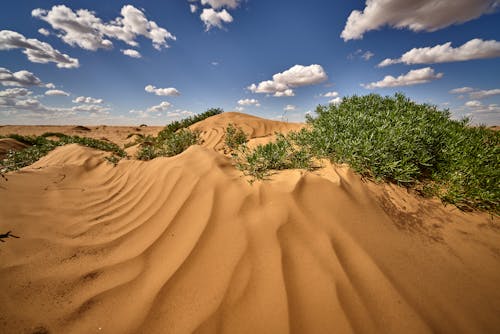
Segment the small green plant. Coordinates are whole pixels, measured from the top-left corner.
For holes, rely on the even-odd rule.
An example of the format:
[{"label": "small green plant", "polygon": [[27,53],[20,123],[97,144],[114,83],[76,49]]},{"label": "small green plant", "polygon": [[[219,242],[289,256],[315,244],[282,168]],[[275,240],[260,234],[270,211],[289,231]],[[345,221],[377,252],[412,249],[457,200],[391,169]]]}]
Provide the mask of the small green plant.
[{"label": "small green plant", "polygon": [[175,121],[167,125],[163,130],[159,132],[157,137],[147,136],[138,139],[141,145],[136,157],[141,160],[150,160],[162,156],[173,156],[179,154],[188,148],[189,146],[201,143],[200,133],[197,131],[190,131],[187,127],[214,115],[222,114],[223,110],[218,108],[212,108],[203,113],[183,119],[179,121]]},{"label": "small green plant", "polygon": [[115,165],[113,166],[117,166],[118,162],[122,159],[121,158],[113,154],[109,156],[106,156],[105,158],[109,163]]},{"label": "small green plant", "polygon": [[227,148],[231,151],[233,151],[237,150],[240,146],[245,144],[248,142],[248,138],[244,131],[240,128],[231,123],[227,127],[225,131],[225,144]]},{"label": "small green plant", "polygon": [[314,169],[312,160],[313,156],[302,147],[295,144],[292,139],[281,134],[277,134],[277,140],[263,145],[259,145],[252,150],[249,149],[245,146],[239,146],[239,150],[232,154],[236,162],[236,167],[241,170],[247,175],[251,176],[255,179],[263,179],[269,175],[272,170],[295,169]]}]

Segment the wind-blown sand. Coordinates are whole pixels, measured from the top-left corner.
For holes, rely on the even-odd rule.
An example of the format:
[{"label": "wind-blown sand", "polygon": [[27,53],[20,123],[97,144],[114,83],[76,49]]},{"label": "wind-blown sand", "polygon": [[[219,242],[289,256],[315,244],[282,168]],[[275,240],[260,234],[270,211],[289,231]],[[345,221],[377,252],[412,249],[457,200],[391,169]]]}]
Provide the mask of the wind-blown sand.
[{"label": "wind-blown sand", "polygon": [[220,151],[225,124],[231,122],[241,126],[254,137],[270,136],[276,131],[296,130],[303,125],[274,122],[234,113],[227,113],[196,124],[206,140],[204,146],[194,146],[178,156],[150,161],[123,160],[115,167],[104,160],[105,153],[73,144],[58,148],[31,166],[7,175],[8,182],[0,178],[0,234],[11,230],[19,239],[4,239],[0,247],[0,333],[393,333],[495,333],[500,327],[500,220],[485,213],[464,213],[451,206],[444,207],[439,201],[422,199],[395,186],[374,184],[363,180],[346,167],[328,165],[313,173],[293,170],[277,173],[269,180],[250,184]]}]

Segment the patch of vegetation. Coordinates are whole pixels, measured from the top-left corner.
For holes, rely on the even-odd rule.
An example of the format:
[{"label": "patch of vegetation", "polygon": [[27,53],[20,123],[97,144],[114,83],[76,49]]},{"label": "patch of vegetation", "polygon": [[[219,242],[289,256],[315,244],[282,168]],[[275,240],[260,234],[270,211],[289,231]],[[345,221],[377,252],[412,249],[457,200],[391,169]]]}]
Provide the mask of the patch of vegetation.
[{"label": "patch of vegetation", "polygon": [[173,133],[177,131],[188,127],[209,117],[217,115],[223,113],[223,110],[219,108],[212,108],[200,114],[185,118],[179,121],[174,121],[167,125],[163,130],[158,133],[158,138],[162,140],[169,136],[169,134]]},{"label": "patch of vegetation", "polygon": [[269,175],[272,170],[295,169],[307,169],[309,170],[313,168],[312,155],[303,147],[296,145],[290,137],[287,137],[282,134],[277,134],[277,140],[263,145],[259,145],[252,150],[248,149],[245,145],[240,146],[232,155],[236,162],[236,167],[254,179],[263,179]]},{"label": "patch of vegetation", "polygon": [[225,130],[225,144],[227,148],[231,151],[233,151],[237,150],[240,146],[245,144],[248,142],[248,138],[244,131],[239,127],[235,126],[234,124],[230,123]]},{"label": "patch of vegetation", "polygon": [[137,136],[136,143],[140,143],[140,148],[137,154],[137,158],[141,160],[150,160],[160,156],[168,157],[176,155],[181,153],[191,145],[200,144],[201,140],[199,131],[192,131],[186,128],[209,117],[223,113],[223,110],[219,108],[212,108],[203,113],[183,119],[179,121],[175,121],[167,125],[163,130],[159,132],[157,137],[147,136]]},{"label": "patch of vegetation", "polygon": [[[74,136],[69,136],[58,133],[46,133],[40,136],[22,136],[14,134],[7,137],[17,140],[30,146],[22,150],[8,152],[6,158],[0,161],[0,172],[4,173],[10,171],[16,170],[32,164],[44,156],[57,147],[69,144],[77,144],[105,151],[112,152],[114,157],[121,158],[126,157],[126,152],[121,149],[118,145],[110,142],[89,138]],[[51,140],[46,137],[55,137],[59,138],[56,140]]]},{"label": "patch of vegetation", "polygon": [[317,157],[329,159],[334,162],[349,164],[353,169],[365,176],[423,190],[426,194],[439,196],[444,202],[452,203],[463,209],[476,208],[500,212],[500,133],[490,130],[485,127],[470,127],[468,119],[457,121],[451,120],[449,111],[439,111],[436,106],[412,102],[402,94],[397,94],[393,97],[384,97],[374,94],[364,96],[354,96],[346,98],[338,105],[320,106],[316,109],[317,118],[308,117],[307,121],[311,126],[311,130],[303,130],[292,136],[298,145],[306,149]]}]

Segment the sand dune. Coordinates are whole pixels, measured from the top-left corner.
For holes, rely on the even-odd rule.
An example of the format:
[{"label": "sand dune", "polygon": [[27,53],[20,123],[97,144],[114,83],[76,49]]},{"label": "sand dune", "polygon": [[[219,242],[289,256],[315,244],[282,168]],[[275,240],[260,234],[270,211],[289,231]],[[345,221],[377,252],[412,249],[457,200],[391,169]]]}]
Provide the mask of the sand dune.
[{"label": "sand dune", "polygon": [[373,184],[363,180],[346,167],[328,165],[314,173],[292,170],[276,173],[269,181],[250,183],[232,166],[230,159],[219,153],[225,127],[229,121],[238,124],[254,137],[266,137],[274,132],[298,129],[301,125],[273,122],[238,114],[224,114],[194,125],[204,134],[205,145],[192,147],[178,156],[149,161],[123,160],[115,167],[103,160],[106,153],[74,145],[61,146],[33,165],[8,175],[8,181],[0,179],[0,233],[11,230],[19,237],[0,244],[0,333],[445,333],[493,333],[500,328],[500,220],[485,213],[464,213],[451,206],[445,207],[435,200],[423,200],[395,186]]}]

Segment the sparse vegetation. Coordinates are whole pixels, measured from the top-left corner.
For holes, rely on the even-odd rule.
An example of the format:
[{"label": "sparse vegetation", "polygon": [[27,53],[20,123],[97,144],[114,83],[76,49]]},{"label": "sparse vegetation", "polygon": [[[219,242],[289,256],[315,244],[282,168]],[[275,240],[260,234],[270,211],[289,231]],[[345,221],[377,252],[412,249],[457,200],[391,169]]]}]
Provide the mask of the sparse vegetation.
[{"label": "sparse vegetation", "polygon": [[197,131],[190,131],[187,127],[214,115],[222,114],[223,110],[219,108],[212,108],[203,113],[183,119],[179,121],[175,121],[167,125],[163,130],[159,132],[157,137],[148,136],[136,138],[140,142],[141,146],[137,154],[137,158],[141,160],[150,160],[162,156],[166,156],[167,157],[179,154],[188,148],[189,146],[201,143],[200,133]]},{"label": "sparse vegetation", "polygon": [[[0,172],[4,173],[9,171],[16,170],[34,163],[41,158],[57,147],[69,144],[79,144],[83,146],[89,147],[105,151],[112,152],[116,158],[122,158],[126,156],[126,153],[117,145],[110,142],[89,138],[74,136],[69,136],[58,133],[45,133],[40,136],[22,136],[14,134],[7,137],[9,137],[26,144],[30,146],[22,150],[8,152],[6,158],[0,162]],[[48,139],[47,137],[57,137],[57,140]]]},{"label": "sparse vegetation", "polygon": [[231,123],[227,127],[225,131],[225,144],[227,148],[231,151],[233,151],[237,150],[240,146],[245,144],[248,142],[248,138],[244,131],[239,127],[238,127]]},{"label": "sparse vegetation", "polygon": [[236,167],[255,179],[263,179],[269,175],[271,170],[296,169],[313,169],[312,155],[308,151],[294,143],[292,139],[281,134],[277,134],[277,140],[263,145],[259,145],[252,150],[243,145],[238,147],[236,151],[234,151],[232,155],[236,162]]}]

